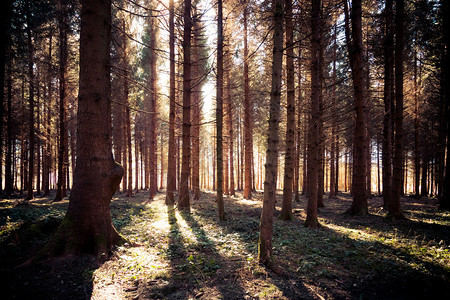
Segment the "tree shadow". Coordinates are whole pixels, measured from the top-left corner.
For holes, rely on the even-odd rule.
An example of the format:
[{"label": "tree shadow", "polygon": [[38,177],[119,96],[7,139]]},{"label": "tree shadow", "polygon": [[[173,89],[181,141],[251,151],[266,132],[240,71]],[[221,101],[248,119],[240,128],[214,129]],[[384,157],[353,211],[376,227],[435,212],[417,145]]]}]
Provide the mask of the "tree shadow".
[{"label": "tree shadow", "polygon": [[241,284],[235,271],[242,268],[242,261],[232,260],[220,254],[217,249],[218,245],[213,242],[208,236],[203,227],[192,214],[185,212],[181,212],[181,215],[197,238],[196,249],[198,253],[204,253],[207,257],[207,261],[202,261],[200,267],[204,271],[206,276],[210,278],[215,277],[209,284],[217,289],[220,293],[220,298],[227,299],[243,299],[246,294]]}]

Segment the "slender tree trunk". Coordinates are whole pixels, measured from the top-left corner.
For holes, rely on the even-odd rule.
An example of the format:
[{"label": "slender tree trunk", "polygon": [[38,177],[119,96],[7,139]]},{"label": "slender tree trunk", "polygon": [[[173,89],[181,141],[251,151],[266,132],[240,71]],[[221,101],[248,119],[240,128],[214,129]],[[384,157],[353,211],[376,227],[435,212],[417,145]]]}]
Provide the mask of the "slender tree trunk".
[{"label": "slender tree trunk", "polygon": [[353,201],[347,213],[351,215],[368,215],[368,210],[366,184],[367,171],[366,160],[366,131],[365,124],[366,120],[365,111],[365,100],[367,89],[364,78],[364,67],[362,38],[361,15],[361,0],[352,0],[352,11],[351,18],[352,26],[351,39],[350,33],[347,1],[344,1],[345,13],[345,28],[350,62],[352,74],[354,93],[355,124],[354,135],[353,166],[353,172],[352,187]]},{"label": "slender tree trunk", "polygon": [[294,50],[293,39],[292,0],[286,0],[285,3],[286,7],[285,16],[286,38],[285,44],[286,46],[286,68],[287,72],[286,77],[287,99],[287,113],[286,136],[286,146],[285,161],[284,180],[283,197],[281,219],[286,220],[293,220],[292,209],[293,176],[294,172],[295,140],[295,133],[296,129],[295,125],[295,93],[294,70]]},{"label": "slender tree trunk", "polygon": [[403,65],[404,61],[404,33],[405,7],[404,0],[396,0],[395,33],[396,42],[395,43],[395,110],[394,117],[395,125],[394,154],[393,163],[394,167],[393,171],[392,194],[391,202],[389,205],[388,217],[392,219],[405,219],[400,209],[400,200],[403,183],[402,179],[403,173],[403,165],[404,161],[403,152],[403,76],[404,69]]},{"label": "slender tree trunk", "polygon": [[88,253],[96,255],[103,260],[109,256],[113,246],[123,240],[113,226],[110,211],[110,201],[119,184],[124,173],[122,167],[114,161],[112,153],[111,138],[110,64],[110,43],[111,5],[109,1],[91,0],[82,2],[81,16],[80,51],[80,85],[78,101],[77,160],[74,176],[74,183],[67,213],[58,230],[51,241],[44,250],[45,254],[51,255]]},{"label": "slender tree trunk", "polygon": [[190,120],[191,90],[191,29],[192,25],[191,12],[191,0],[184,0],[184,25],[183,48],[184,59],[183,64],[183,115],[182,138],[183,142],[182,149],[182,166],[179,193],[179,209],[190,211],[190,199],[188,185],[190,170],[189,163],[190,165],[190,132],[191,124]]},{"label": "slender tree trunk", "polygon": [[65,178],[67,170],[64,157],[67,150],[66,147],[66,130],[67,132],[66,123],[66,101],[68,92],[67,87],[67,33],[68,30],[67,25],[67,19],[66,12],[67,10],[65,0],[59,0],[59,12],[58,16],[59,28],[59,82],[59,138],[58,161],[58,175],[57,192],[54,201],[61,201],[65,194],[64,190],[65,184]]},{"label": "slender tree trunk", "polygon": [[[330,165],[330,188],[329,199],[335,199],[337,195],[336,186],[337,182],[336,177],[337,177],[336,172],[336,167],[337,163],[336,152],[337,145],[336,140],[337,130],[336,125],[336,116],[334,112],[331,117],[332,119],[331,142]],[[333,58],[332,81],[332,91],[331,102],[332,102],[331,106],[336,108],[336,71],[337,49],[337,26],[335,23],[334,29],[334,33],[333,37],[334,41],[333,48]]]},{"label": "slender tree trunk", "polygon": [[300,201],[299,187],[300,181],[300,165],[301,143],[301,124],[302,126],[301,117],[301,108],[303,100],[302,97],[302,71],[301,73],[302,68],[301,55],[302,55],[301,48],[301,44],[299,44],[298,49],[299,49],[298,58],[298,84],[297,107],[298,107],[297,114],[296,142],[295,160],[294,165],[295,171],[294,178],[295,176],[294,187],[294,198],[296,202]]},{"label": "slender tree trunk", "polygon": [[414,175],[414,188],[415,196],[418,200],[420,197],[420,149],[419,147],[420,143],[419,120],[419,93],[418,89],[419,89],[418,83],[420,79],[416,78],[419,76],[417,64],[417,54],[415,51],[414,56]]},{"label": "slender tree trunk", "polygon": [[269,126],[267,138],[267,146],[263,203],[260,225],[260,233],[258,245],[258,258],[260,262],[267,266],[272,267],[272,247],[273,225],[273,213],[275,205],[277,168],[280,112],[281,85],[282,71],[283,41],[283,26],[284,0],[274,0],[273,4],[274,16],[273,54],[272,75],[272,84],[270,97],[269,120]]},{"label": "slender tree trunk", "polygon": [[245,171],[244,188],[244,193],[243,195],[244,199],[251,199],[252,179],[251,174],[252,176],[252,155],[253,151],[252,134],[252,120],[252,108],[250,96],[249,82],[248,45],[247,29],[248,23],[247,19],[248,15],[247,1],[244,4],[243,18],[244,26],[244,138],[245,142],[244,147],[244,157],[245,163],[244,167]]},{"label": "slender tree trunk", "polygon": [[392,93],[393,89],[392,85],[393,79],[393,59],[394,53],[393,51],[394,35],[392,23],[393,15],[392,9],[393,5],[393,0],[386,0],[385,15],[386,29],[384,41],[384,104],[385,106],[383,124],[382,164],[383,182],[383,192],[384,208],[388,209],[392,196],[392,192],[391,188],[392,184],[392,146],[391,142],[392,130],[392,108]]},{"label": "slender tree trunk", "polygon": [[232,61],[230,53],[228,59],[229,64],[227,72],[227,86],[226,86],[228,97],[226,100],[228,109],[227,114],[228,115],[227,124],[229,144],[229,174],[230,180],[229,195],[234,196],[235,194],[234,166],[234,141],[233,118],[233,109],[232,98],[231,79],[231,75]]},{"label": "slender tree trunk", "polygon": [[216,141],[217,177],[217,194],[216,198],[218,207],[219,218],[222,222],[225,218],[223,195],[223,148],[223,31],[222,0],[218,0],[218,23],[217,56],[217,60],[216,101],[216,127],[217,137]]},{"label": "slender tree trunk", "polygon": [[29,91],[29,149],[28,172],[27,195],[25,201],[28,201],[34,198],[33,192],[34,170],[35,146],[34,113],[35,100],[34,97],[34,82],[35,78],[34,73],[34,64],[33,60],[34,50],[31,27],[31,16],[30,1],[28,0],[26,3],[26,14],[27,26],[26,26],[28,50],[28,69]]},{"label": "slender tree trunk", "polygon": [[174,192],[176,188],[176,152],[175,129],[175,45],[174,14],[174,0],[169,0],[169,48],[170,70],[169,105],[169,129],[168,152],[167,174],[166,197],[166,204],[170,205],[175,203]]},{"label": "slender tree trunk", "polygon": [[8,54],[8,60],[7,83],[7,139],[6,143],[7,147],[7,153],[5,161],[5,192],[7,196],[11,195],[14,189],[14,168],[15,164],[14,159],[15,148],[15,144],[13,140],[13,133],[12,102],[12,61],[10,55],[11,48],[9,45]]},{"label": "slender tree trunk", "polygon": [[320,92],[321,61],[321,52],[320,47],[321,41],[320,30],[321,0],[312,0],[311,27],[312,32],[311,39],[311,92],[310,115],[308,133],[308,192],[307,215],[304,226],[314,228],[320,226],[317,217],[317,209],[319,193],[319,178],[320,158],[319,154],[320,148],[320,137],[321,137],[319,121],[320,117]]},{"label": "slender tree trunk", "polygon": [[[4,123],[4,101],[5,95],[4,91],[6,63],[11,59],[10,56],[11,52],[7,51],[10,46],[11,13],[12,7],[12,0],[6,0],[1,2],[0,11],[0,39],[2,42],[0,46],[0,166],[2,166],[4,151],[3,153],[4,137],[3,133]],[[7,168],[5,171],[5,190],[8,192],[7,186],[10,185],[10,182],[6,175]],[[3,183],[3,177],[0,171],[0,192],[2,191]],[[6,154],[7,154],[5,162],[8,158],[9,152],[8,154],[8,147]],[[9,165],[9,172],[11,171],[11,167]],[[7,174],[11,177],[10,173]],[[7,140],[7,146],[9,143]],[[8,185],[6,183],[7,181]]]}]

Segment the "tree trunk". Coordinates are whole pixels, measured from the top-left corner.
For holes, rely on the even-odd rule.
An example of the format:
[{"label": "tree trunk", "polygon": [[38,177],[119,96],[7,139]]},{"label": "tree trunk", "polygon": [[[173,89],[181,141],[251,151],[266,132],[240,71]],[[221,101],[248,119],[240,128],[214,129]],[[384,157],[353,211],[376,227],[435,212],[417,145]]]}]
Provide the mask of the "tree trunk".
[{"label": "tree trunk", "polygon": [[286,9],[285,16],[286,38],[286,70],[287,108],[286,140],[285,166],[284,177],[283,199],[282,206],[281,219],[286,220],[293,220],[292,209],[293,176],[294,172],[295,140],[295,133],[296,129],[295,125],[295,93],[294,70],[294,57],[292,8],[292,0],[285,0]]},{"label": "tree trunk", "polygon": [[368,210],[366,184],[367,171],[366,158],[366,131],[365,124],[366,120],[365,111],[365,100],[367,89],[364,78],[364,67],[362,38],[361,15],[361,0],[352,0],[352,13],[351,18],[352,26],[351,39],[350,34],[348,10],[348,4],[344,0],[345,16],[345,29],[353,82],[354,94],[355,123],[354,136],[353,165],[353,174],[352,187],[353,201],[346,213],[353,215],[368,215]]},{"label": "tree trunk", "polygon": [[320,158],[319,154],[320,148],[320,138],[321,136],[319,123],[320,113],[320,80],[321,72],[320,68],[321,52],[320,47],[321,41],[320,30],[321,0],[312,0],[311,23],[311,28],[312,32],[311,39],[311,91],[310,114],[308,133],[308,192],[307,215],[304,225],[307,227],[314,228],[320,226],[317,217],[317,209],[319,193],[319,178]]},{"label": "tree trunk", "polygon": [[244,199],[251,199],[252,179],[251,175],[253,146],[252,139],[252,127],[251,129],[252,121],[252,109],[251,104],[249,84],[248,43],[247,30],[248,23],[247,19],[248,15],[247,1],[244,4],[243,18],[244,26],[244,93],[244,161],[244,167],[245,171],[244,178],[244,193],[243,195]]},{"label": "tree trunk", "polygon": [[231,78],[232,58],[230,54],[228,56],[228,61],[229,63],[227,73],[227,88],[226,86],[228,97],[226,100],[228,109],[226,113],[228,114],[227,124],[229,144],[229,172],[230,182],[229,191],[229,195],[234,196],[235,194],[234,166],[234,142],[233,119],[233,111],[231,83]]},{"label": "tree trunk", "polygon": [[190,199],[188,185],[190,170],[189,163],[190,165],[190,132],[191,124],[190,120],[191,90],[191,30],[192,23],[191,14],[191,0],[184,0],[184,20],[183,53],[184,57],[183,66],[183,115],[182,138],[182,154],[181,173],[179,193],[179,209],[190,211]]},{"label": "tree trunk", "polygon": [[59,102],[59,138],[58,161],[58,175],[57,192],[54,201],[61,201],[65,194],[62,187],[65,186],[65,180],[67,169],[64,158],[66,151],[66,130],[67,132],[66,123],[66,101],[68,92],[67,85],[67,56],[68,52],[67,45],[67,33],[68,29],[67,18],[67,7],[64,0],[59,0],[59,12],[58,16],[59,28]]},{"label": "tree trunk", "polygon": [[219,218],[221,221],[225,220],[224,204],[223,199],[223,147],[223,77],[223,31],[222,0],[218,0],[218,24],[217,55],[217,63],[216,96],[216,130],[217,134],[216,145],[217,173],[217,194],[216,199],[218,206],[218,210]]},{"label": "tree trunk", "polygon": [[442,196],[440,197],[439,206],[440,209],[450,210],[450,157],[449,153],[450,149],[450,122],[448,121],[450,116],[450,83],[449,85],[450,77],[450,27],[449,29],[450,23],[449,19],[450,17],[450,6],[448,1],[442,1],[443,28],[444,42],[444,52],[442,58],[442,71],[443,89],[440,91],[444,94],[442,98],[446,113],[446,126],[444,126],[446,133],[447,140],[446,147],[447,152],[442,190]]},{"label": "tree trunk", "polygon": [[110,211],[110,201],[118,186],[124,173],[123,168],[113,160],[111,138],[110,66],[111,3],[107,1],[91,0],[82,2],[81,15],[80,53],[80,76],[78,104],[77,159],[74,176],[74,182],[67,213],[58,230],[51,241],[44,250],[44,254],[50,255],[91,253],[102,259],[107,258],[115,244],[123,240],[113,226]]},{"label": "tree trunk", "polygon": [[[337,146],[336,143],[337,137],[336,139],[337,132],[336,115],[334,112],[331,117],[332,119],[331,142],[330,165],[330,186],[329,199],[335,199],[337,195],[336,186],[337,182],[336,177],[337,177],[336,170],[337,161],[336,154],[336,150]],[[331,107],[336,107],[336,71],[337,49],[337,24],[335,24],[334,29],[334,33],[333,37],[334,41],[333,48],[333,56],[332,79],[332,86]]]},{"label": "tree trunk", "polygon": [[393,167],[392,196],[387,217],[391,219],[404,219],[400,209],[400,200],[403,183],[402,179],[403,173],[403,164],[404,160],[403,153],[403,76],[404,69],[403,65],[404,55],[404,27],[405,13],[404,0],[396,0],[395,33],[395,85],[395,110],[394,114],[395,128]]},{"label": "tree trunk", "polygon": [[166,198],[166,204],[171,205],[175,203],[174,192],[176,188],[176,158],[175,125],[175,46],[174,48],[175,41],[174,18],[174,0],[169,0],[169,49],[170,71],[169,104],[169,129],[168,152],[167,175]]},{"label": "tree trunk", "polygon": [[263,203],[260,225],[260,233],[258,245],[258,256],[259,262],[267,266],[272,267],[272,247],[273,225],[273,214],[275,203],[278,154],[279,127],[280,115],[281,82],[282,74],[283,38],[283,26],[284,0],[274,0],[273,4],[274,16],[273,54],[272,75],[272,84],[270,97],[269,124],[267,143],[264,190]]},{"label": "tree trunk", "polygon": [[27,35],[28,57],[28,69],[29,91],[29,145],[28,174],[27,191],[27,195],[24,201],[28,201],[34,198],[33,192],[34,170],[35,146],[34,113],[34,105],[35,107],[34,98],[34,86],[35,82],[34,73],[34,64],[33,60],[34,50],[32,35],[31,24],[31,16],[30,1],[28,0],[26,3],[26,16],[27,24],[26,29]]},{"label": "tree trunk", "polygon": [[297,107],[298,107],[297,114],[296,142],[295,163],[294,169],[295,167],[294,195],[296,203],[300,201],[299,187],[300,183],[300,165],[301,143],[301,124],[302,126],[301,117],[301,111],[300,106],[301,108],[303,100],[302,97],[302,69],[301,54],[302,56],[301,48],[301,44],[299,44],[298,49],[299,49],[298,58],[298,84]]},{"label": "tree trunk", "polygon": [[392,13],[393,0],[386,0],[385,15],[386,28],[384,44],[384,104],[383,135],[382,154],[383,192],[384,208],[388,209],[392,196],[392,192],[391,188],[392,182],[392,146],[391,142],[392,128],[392,112],[391,108],[392,104],[392,94],[393,86],[392,88],[393,76],[393,59],[394,53],[393,51],[394,35],[392,27],[393,11]]}]

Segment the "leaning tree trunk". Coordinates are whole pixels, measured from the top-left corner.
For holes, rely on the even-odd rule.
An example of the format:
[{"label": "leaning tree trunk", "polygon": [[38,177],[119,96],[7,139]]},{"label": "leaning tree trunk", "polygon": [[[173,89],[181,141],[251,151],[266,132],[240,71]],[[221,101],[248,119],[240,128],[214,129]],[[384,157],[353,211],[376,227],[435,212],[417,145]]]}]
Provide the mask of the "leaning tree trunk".
[{"label": "leaning tree trunk", "polygon": [[272,84],[270,98],[270,107],[269,126],[268,133],[265,172],[264,191],[262,212],[260,224],[260,233],[258,245],[258,256],[259,262],[269,267],[273,267],[272,254],[273,218],[273,213],[275,204],[278,152],[279,129],[280,113],[281,84],[282,70],[283,42],[283,28],[284,0],[274,0],[274,24],[273,47],[272,80]]},{"label": "leaning tree trunk", "polygon": [[122,240],[120,236],[113,226],[110,211],[110,202],[119,185],[124,172],[122,167],[114,161],[112,153],[111,132],[110,70],[111,2],[98,0],[83,0],[81,10],[80,57],[80,68],[77,125],[77,159],[74,174],[74,182],[67,213],[58,230],[45,250],[47,255],[74,254],[89,253],[106,258],[115,244]]},{"label": "leaning tree trunk", "polygon": [[295,139],[295,93],[294,70],[294,56],[292,8],[292,0],[286,0],[286,11],[285,15],[286,35],[286,67],[287,73],[286,77],[287,99],[287,113],[286,136],[286,143],[285,164],[283,196],[281,220],[293,220],[292,209],[293,177],[294,173]]},{"label": "leaning tree trunk", "polygon": [[366,129],[365,124],[366,118],[364,105],[366,94],[366,89],[364,77],[364,67],[362,38],[361,15],[361,0],[352,0],[352,12],[351,16],[352,28],[351,39],[348,16],[348,8],[347,1],[344,1],[345,15],[345,27],[349,57],[352,73],[354,93],[355,124],[354,135],[353,168],[353,178],[352,183],[353,201],[347,213],[351,215],[368,215],[368,208],[366,186],[367,171],[366,158]]}]

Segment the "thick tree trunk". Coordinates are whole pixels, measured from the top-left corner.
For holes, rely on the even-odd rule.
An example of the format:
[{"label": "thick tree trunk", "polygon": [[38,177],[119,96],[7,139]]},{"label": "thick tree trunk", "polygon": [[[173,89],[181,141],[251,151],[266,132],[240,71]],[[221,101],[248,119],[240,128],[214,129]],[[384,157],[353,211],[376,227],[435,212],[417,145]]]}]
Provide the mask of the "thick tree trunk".
[{"label": "thick tree trunk", "polygon": [[184,56],[183,67],[183,110],[182,143],[182,154],[181,173],[179,193],[179,209],[190,211],[190,200],[188,184],[190,171],[190,153],[191,149],[190,144],[190,130],[191,126],[190,117],[191,93],[191,28],[192,24],[191,13],[191,0],[184,0],[184,21],[183,52]]},{"label": "thick tree trunk", "polygon": [[272,247],[273,225],[273,214],[275,203],[278,154],[279,127],[280,115],[281,82],[282,74],[283,38],[283,26],[284,0],[274,0],[273,6],[274,14],[273,56],[272,73],[272,84],[270,97],[269,120],[269,127],[268,131],[265,173],[264,191],[262,212],[260,224],[260,233],[258,245],[258,256],[259,262],[267,266],[272,267]]},{"label": "thick tree trunk", "polygon": [[250,96],[249,79],[248,49],[247,22],[248,14],[247,1],[244,5],[243,17],[244,27],[244,142],[244,167],[245,171],[244,178],[244,192],[243,197],[246,199],[251,199],[252,179],[252,158],[253,154],[252,129],[252,108]]},{"label": "thick tree trunk", "polygon": [[353,164],[353,174],[352,187],[353,201],[346,213],[353,215],[368,215],[368,210],[366,184],[367,171],[366,158],[366,129],[365,124],[366,120],[365,111],[365,100],[367,89],[364,78],[364,67],[362,38],[361,15],[361,0],[352,0],[352,12],[351,17],[352,27],[351,40],[350,33],[347,2],[344,0],[345,14],[345,25],[350,64],[351,65],[354,93],[355,124],[354,135]]},{"label": "thick tree trunk", "polygon": [[447,152],[444,177],[442,189],[442,197],[440,197],[439,208],[441,209],[450,210],[450,157],[449,153],[450,149],[450,122],[448,121],[450,116],[450,48],[449,50],[450,44],[450,4],[446,1],[442,1],[443,20],[444,42],[444,52],[442,57],[443,61],[442,65],[443,87],[442,91],[443,95],[442,99],[443,99],[446,110],[446,126],[444,126],[446,133],[447,140],[446,147],[446,152]]},{"label": "thick tree trunk", "polygon": [[320,148],[320,138],[321,136],[319,123],[320,115],[320,84],[321,68],[320,33],[320,20],[321,0],[312,0],[311,27],[312,32],[311,39],[311,91],[310,114],[308,133],[308,192],[307,215],[304,225],[307,227],[314,228],[320,226],[317,216],[317,209],[319,193],[319,178],[320,158],[319,154]]},{"label": "thick tree trunk", "polygon": [[395,127],[393,169],[392,196],[391,201],[388,208],[389,209],[387,217],[391,219],[404,219],[400,209],[400,201],[403,183],[402,177],[403,175],[403,165],[404,161],[403,152],[403,79],[403,73],[404,69],[403,65],[404,61],[404,33],[405,7],[404,0],[396,0],[395,33],[395,85],[395,111],[394,115]]},{"label": "thick tree trunk", "polygon": [[293,220],[292,209],[293,178],[294,172],[295,140],[295,133],[296,129],[295,125],[295,93],[294,70],[294,50],[293,39],[292,0],[285,0],[286,9],[285,16],[286,38],[286,70],[287,108],[286,140],[285,166],[284,177],[283,199],[282,206],[281,219],[286,220]]},{"label": "thick tree trunk", "polygon": [[77,161],[74,176],[74,182],[67,213],[57,232],[44,251],[44,254],[50,255],[91,253],[102,259],[107,258],[113,246],[122,239],[113,226],[110,211],[110,201],[118,186],[124,173],[123,168],[113,160],[111,138],[110,64],[110,41],[111,5],[109,1],[91,0],[82,2],[81,15],[80,53],[80,85],[78,101]]}]

